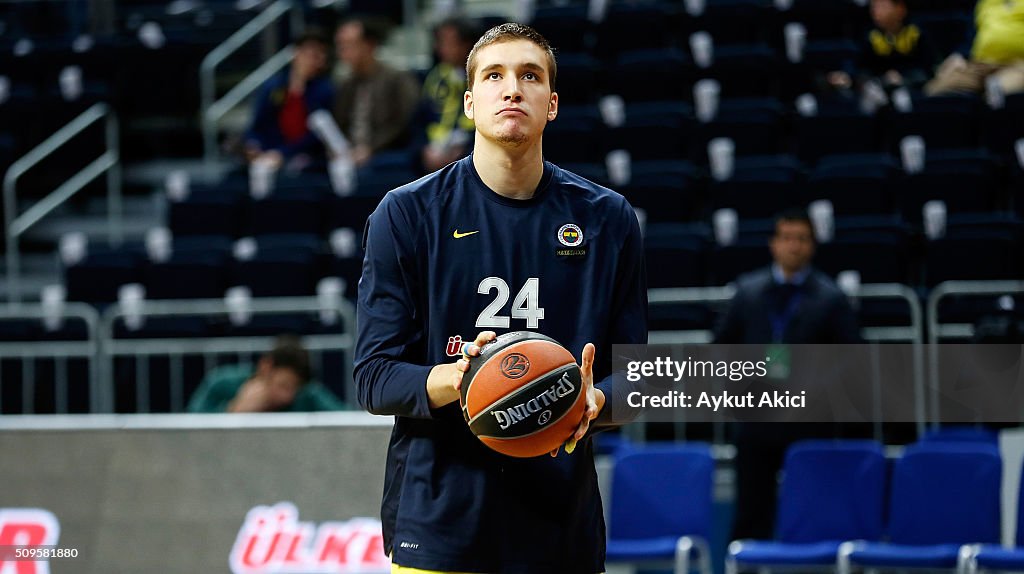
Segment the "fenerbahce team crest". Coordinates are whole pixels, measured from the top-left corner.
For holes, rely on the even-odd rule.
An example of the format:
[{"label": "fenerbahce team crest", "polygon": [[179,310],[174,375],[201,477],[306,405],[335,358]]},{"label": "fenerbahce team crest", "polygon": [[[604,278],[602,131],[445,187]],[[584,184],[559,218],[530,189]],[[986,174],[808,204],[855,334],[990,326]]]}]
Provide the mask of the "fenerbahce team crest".
[{"label": "fenerbahce team crest", "polygon": [[558,256],[586,256],[587,250],[584,244],[584,232],[578,225],[571,223],[567,223],[559,228],[557,232],[557,239],[562,247],[557,248],[555,254]]}]

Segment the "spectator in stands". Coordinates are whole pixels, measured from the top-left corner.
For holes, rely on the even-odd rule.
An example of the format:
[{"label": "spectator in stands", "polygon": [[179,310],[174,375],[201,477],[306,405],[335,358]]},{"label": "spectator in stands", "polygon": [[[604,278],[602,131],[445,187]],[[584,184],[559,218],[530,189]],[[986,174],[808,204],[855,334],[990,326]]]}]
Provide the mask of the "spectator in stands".
[{"label": "spectator in stands", "polygon": [[457,17],[442,21],[435,29],[435,50],[438,62],[428,73],[423,85],[420,110],[422,128],[417,131],[417,148],[421,150],[420,158],[424,172],[429,173],[467,155],[473,141],[474,122],[463,113],[463,96],[467,88],[465,65],[470,50],[480,34],[472,22]]},{"label": "spectator in stands", "polygon": [[366,17],[346,20],[337,29],[335,40],[339,59],[348,66],[347,74],[338,85],[334,109],[334,116],[343,134],[349,141],[355,166],[364,167],[382,151],[399,149],[408,144],[409,129],[417,100],[417,88],[415,79],[407,73],[395,69],[377,59],[377,49],[385,40],[386,27],[378,21]]},{"label": "spectator in stands", "polygon": [[260,359],[255,369],[250,365],[236,365],[219,367],[208,373],[194,393],[188,406],[188,411],[198,413],[239,412],[279,412],[284,411],[301,412],[339,410],[343,408],[341,401],[322,384],[311,380],[311,369],[308,353],[296,336],[284,335],[277,339],[272,349]]},{"label": "spectator in stands", "polygon": [[940,66],[935,78],[924,87],[927,95],[940,95],[954,93],[979,93],[986,90],[986,83],[990,77],[996,79],[991,86],[1005,94],[1024,91],[1024,2],[1017,0],[978,0],[975,11],[975,24],[973,40],[966,43],[964,49],[949,56]]},{"label": "spectator in stands", "polygon": [[909,21],[907,0],[870,0],[870,13],[873,24],[863,41],[862,52],[857,65],[858,78],[854,78],[849,70],[831,72],[828,76],[829,85],[842,89],[853,88],[855,79],[861,84],[873,80],[880,82],[883,87],[890,89],[901,87],[920,87],[931,77],[938,61],[938,54],[921,28]]},{"label": "spectator in stands", "polygon": [[[771,266],[738,277],[736,293],[714,332],[715,343],[748,344],[774,343],[778,345],[824,343],[855,343],[861,340],[852,307],[833,280],[810,265],[815,249],[814,231],[810,219],[802,209],[782,212],[776,219],[775,232],[769,244],[773,260]],[[773,537],[777,477],[786,448],[795,440],[829,433],[832,429],[811,425],[788,423],[740,423],[736,429],[736,473],[737,495],[733,539],[755,538],[768,540]]]},{"label": "spectator in stands", "polygon": [[334,98],[332,85],[328,76],[329,43],[325,33],[311,28],[296,39],[294,58],[289,68],[269,80],[257,98],[252,123],[245,136],[245,156],[250,161],[261,159],[279,167],[286,162],[297,171],[324,159],[324,149],[318,137],[308,129],[307,120],[310,113],[319,109],[330,109]]}]

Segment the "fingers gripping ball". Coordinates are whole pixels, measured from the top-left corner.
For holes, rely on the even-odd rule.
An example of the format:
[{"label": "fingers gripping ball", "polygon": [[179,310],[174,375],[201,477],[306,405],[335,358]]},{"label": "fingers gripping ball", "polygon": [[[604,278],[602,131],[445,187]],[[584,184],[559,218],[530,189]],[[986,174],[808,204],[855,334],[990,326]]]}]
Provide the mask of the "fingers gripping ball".
[{"label": "fingers gripping ball", "polygon": [[586,407],[586,397],[582,390],[581,372],[571,353],[551,338],[536,333],[523,331],[504,334],[482,347],[480,356],[472,359],[469,370],[464,374],[461,389],[461,404],[464,416],[472,432],[487,446],[506,455],[523,458],[543,455],[562,445],[577,429]]}]

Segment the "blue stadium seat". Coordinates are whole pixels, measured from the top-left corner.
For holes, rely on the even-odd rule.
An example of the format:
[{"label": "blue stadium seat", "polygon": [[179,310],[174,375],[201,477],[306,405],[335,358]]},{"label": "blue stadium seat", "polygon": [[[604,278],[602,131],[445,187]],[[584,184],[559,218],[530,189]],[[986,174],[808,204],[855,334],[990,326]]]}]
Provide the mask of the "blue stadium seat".
[{"label": "blue stadium seat", "polygon": [[660,1],[651,1],[640,3],[611,3],[602,22],[597,28],[597,50],[603,59],[612,59],[623,50],[655,50],[673,47],[678,34],[680,19],[679,3]]},{"label": "blue stadium seat", "polygon": [[142,271],[143,255],[139,249],[132,247],[118,249],[99,249],[90,253],[81,261],[64,269],[64,278],[68,301],[78,301],[101,305],[117,301],[119,287],[125,284],[142,282]]},{"label": "blue stadium seat", "polygon": [[252,259],[245,261],[235,261],[229,266],[228,275],[229,286],[242,285],[250,288],[253,296],[260,297],[295,296],[310,296],[315,294],[315,287],[320,275],[320,264],[323,251],[322,240],[315,236],[286,234],[288,235],[265,236],[256,238],[257,252]]},{"label": "blue stadium seat", "polygon": [[982,570],[1005,571],[1024,571],[1024,481],[1021,481],[1018,493],[1016,530],[1013,547],[1008,548],[992,544],[971,545],[961,552],[961,563],[958,568],[959,574],[975,574]]},{"label": "blue stadium seat", "polygon": [[[982,115],[984,120],[984,140],[989,151],[1020,171],[1020,165],[1014,149],[1016,142],[1024,137],[1024,93],[1006,95],[1003,108],[997,109],[986,108]],[[1018,190],[1024,187],[1018,185]]]},{"label": "blue stadium seat", "polygon": [[931,199],[945,202],[948,213],[978,213],[996,210],[1002,198],[995,158],[982,150],[938,150],[928,152],[924,170],[918,173],[905,175],[895,186],[903,217],[909,221],[920,222],[922,218],[922,206]]},{"label": "blue stadium seat", "polygon": [[674,560],[676,574],[689,573],[691,558],[696,557],[699,570],[704,574],[711,572],[708,544],[712,523],[712,481],[714,465],[709,446],[694,444],[673,444],[625,448],[618,451],[613,474],[606,561],[613,563],[636,563]]},{"label": "blue stadium seat", "polygon": [[799,204],[803,199],[802,189],[803,181],[801,163],[791,156],[779,155],[777,156],[753,156],[737,158],[732,176],[725,181],[712,181],[710,185],[710,195],[714,208],[734,208],[741,219],[771,217],[788,206]]},{"label": "blue stadium seat", "polygon": [[709,69],[700,71],[699,76],[703,78],[711,78],[717,80],[721,87],[722,98],[767,97],[777,97],[779,93],[779,57],[768,44],[754,44],[752,45],[716,45],[714,49],[714,62]]},{"label": "blue stadium seat", "polygon": [[181,201],[168,201],[168,226],[175,237],[190,235],[226,235],[235,237],[241,234],[248,202],[245,188],[240,184],[226,184],[214,186],[202,186],[193,184],[189,196]]},{"label": "blue stadium seat", "polygon": [[720,137],[731,138],[734,142],[737,157],[753,155],[770,155],[783,152],[786,147],[782,120],[783,116],[783,105],[775,98],[735,98],[721,100],[716,117],[710,123],[698,124],[695,128],[695,135],[692,141],[691,159],[700,164],[707,165],[707,145],[710,140]]},{"label": "blue stadium seat", "polygon": [[884,528],[886,479],[887,472],[886,461],[881,445],[872,441],[849,441],[808,440],[794,443],[787,451],[783,467],[783,478],[780,491],[775,541],[738,540],[729,544],[725,570],[730,574],[743,570],[775,567],[829,567],[835,564],[837,551],[841,543],[848,540],[881,540]]},{"label": "blue stadium seat", "polygon": [[323,233],[325,206],[331,192],[311,187],[306,188],[278,189],[266,197],[251,201],[250,206],[249,224],[246,228],[248,235],[293,234],[307,234],[318,235]]},{"label": "blue stadium seat", "polygon": [[768,244],[770,234],[766,235],[759,234],[745,235],[741,233],[736,242],[728,246],[715,246],[710,256],[710,267],[711,285],[725,285],[733,281],[740,275],[768,265],[772,262]]},{"label": "blue stadium seat", "polygon": [[[695,287],[704,285],[706,281],[708,248],[710,239],[710,230],[704,224],[648,223],[645,232],[645,254],[649,288]],[[709,329],[713,321],[712,311],[704,304],[684,304],[651,305],[649,312],[649,327],[651,331]]]},{"label": "blue stadium seat", "polygon": [[535,9],[530,25],[547,38],[551,45],[560,51],[571,52],[590,52],[594,45],[594,27],[588,16],[587,3],[576,3],[563,6],[539,6]]},{"label": "blue stadium seat", "polygon": [[773,33],[778,32],[777,12],[769,7],[767,3],[756,0],[715,0],[706,3],[703,14],[698,16],[686,32],[687,36],[694,31],[705,31],[710,33],[717,45],[738,44],[750,44],[774,40]]},{"label": "blue stadium seat", "polygon": [[1022,225],[1020,220],[1013,216],[994,214],[954,215],[948,218],[945,236],[928,242],[926,248],[926,281],[929,287],[948,280],[1018,279],[1021,275],[1021,249]]},{"label": "blue stadium seat", "polygon": [[[376,166],[359,170],[357,176],[357,185],[355,195],[375,197],[379,200],[388,192],[418,179],[421,175],[412,168],[410,158],[409,162],[388,165]],[[393,160],[396,155],[392,155]]]},{"label": "blue stadium seat", "polygon": [[231,251],[231,239],[226,236],[193,236],[174,240],[169,260],[159,262],[148,261],[142,269],[143,284],[146,289],[146,298],[153,299],[218,298],[223,296],[227,286],[226,271]]},{"label": "blue stadium seat", "polygon": [[851,542],[842,544],[837,562],[840,574],[848,574],[851,568],[952,568],[956,566],[960,545],[971,543],[998,543],[1000,534],[1000,492],[1002,465],[998,449],[989,444],[936,442],[911,445],[895,463],[891,492],[887,543]]},{"label": "blue stadium seat", "polygon": [[810,72],[819,72],[823,73],[838,70],[854,70],[861,53],[861,49],[856,42],[845,38],[838,39],[823,39],[810,41],[806,45],[800,65]]},{"label": "blue stadium seat", "polygon": [[691,97],[689,88],[693,79],[693,69],[690,59],[682,51],[672,49],[640,50],[620,53],[606,77],[605,93],[620,95],[627,103],[646,101],[689,101]]},{"label": "blue stadium seat", "polygon": [[800,22],[806,27],[808,40],[813,40],[831,38],[853,38],[862,30],[866,28],[868,21],[867,11],[848,0],[795,0],[789,10],[781,15],[788,22]]},{"label": "blue stadium seat", "polygon": [[673,287],[691,287],[703,285],[705,277],[706,251],[708,238],[706,228],[702,226],[665,223],[667,224],[648,224],[645,235],[645,256],[648,269],[648,286],[652,288]]},{"label": "blue stadium seat", "polygon": [[911,265],[910,228],[897,217],[893,216],[872,217],[871,216],[839,218],[835,224],[835,235],[832,241],[818,245],[814,264],[825,272],[833,276],[844,270],[855,270],[859,272],[862,283],[911,283]]},{"label": "blue stadium seat", "polygon": [[841,99],[819,99],[817,115],[808,117],[797,115],[793,123],[796,144],[799,156],[805,161],[812,164],[826,156],[833,155],[869,153],[876,150],[878,138],[875,116],[862,113],[858,105],[854,102]]},{"label": "blue stadium seat", "polygon": [[329,276],[341,278],[345,284],[343,296],[350,300],[355,300],[358,292],[358,283],[362,273],[363,255],[361,251],[357,256],[349,257],[332,256],[328,261],[325,276]]},{"label": "blue stadium seat", "polygon": [[681,222],[693,220],[697,216],[703,197],[702,181],[698,169],[689,162],[681,161],[641,161],[632,163],[632,177],[629,184],[617,188],[627,199],[634,208],[640,208],[647,211],[647,222]]},{"label": "blue stadium seat", "polygon": [[946,425],[929,429],[919,438],[920,442],[965,442],[989,444],[993,446],[998,446],[998,433],[991,429],[983,427],[960,425]]},{"label": "blue stadium seat", "polygon": [[558,57],[557,78],[556,90],[559,96],[559,104],[560,110],[569,105],[593,103],[597,100],[601,92],[601,63],[589,54],[569,53],[560,53]]},{"label": "blue stadium seat", "polygon": [[361,237],[367,220],[380,202],[381,198],[376,196],[364,196],[360,195],[344,197],[333,195],[327,200],[326,229],[331,230],[341,228],[347,228],[355,230],[356,234]]},{"label": "blue stadium seat", "polygon": [[970,10],[932,11],[914,10],[914,21],[928,38],[939,54],[944,55],[949,54],[960,48],[968,37],[973,24]]},{"label": "blue stadium seat", "polygon": [[608,149],[624,149],[630,152],[632,160],[682,160],[687,158],[689,149],[689,136],[692,132],[694,120],[692,108],[686,102],[646,102],[626,105],[624,125],[608,129]]},{"label": "blue stadium seat", "polygon": [[544,132],[544,152],[545,158],[556,163],[585,163],[603,162],[607,151],[606,146],[605,126],[596,108],[592,106],[585,107],[572,107],[567,114],[559,114],[555,121],[549,123]]},{"label": "blue stadium seat", "polygon": [[847,215],[880,214],[893,213],[895,208],[892,186],[894,178],[898,171],[895,163],[889,156],[870,154],[850,154],[852,155],[829,156],[822,159],[808,177],[807,192],[807,203],[820,199],[831,200],[836,216]]},{"label": "blue stadium seat", "polygon": [[941,149],[958,149],[973,148],[979,145],[980,139],[979,127],[981,123],[980,100],[977,96],[957,95],[953,96],[913,97],[912,102],[913,110],[906,112],[901,112],[894,109],[888,111],[883,118],[884,136],[889,150],[893,153],[899,153],[899,146],[902,139],[909,135],[922,136],[928,150]]}]

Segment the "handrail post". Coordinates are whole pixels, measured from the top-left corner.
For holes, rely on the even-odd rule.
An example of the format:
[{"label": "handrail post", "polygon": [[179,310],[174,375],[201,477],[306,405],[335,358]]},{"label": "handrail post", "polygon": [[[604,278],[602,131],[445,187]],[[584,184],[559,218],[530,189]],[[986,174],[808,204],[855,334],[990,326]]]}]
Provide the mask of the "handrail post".
[{"label": "handrail post", "polygon": [[[6,233],[6,255],[7,277],[8,303],[10,306],[14,307],[20,304],[20,279],[19,275],[20,265],[20,261],[18,247],[18,237],[10,232],[11,219],[5,215]],[[8,202],[5,195],[5,212],[9,211],[6,205]]]},{"label": "handrail post", "polygon": [[[3,179],[3,202],[5,227],[8,304],[15,307],[21,303],[20,284],[20,265],[19,238],[28,228],[78,191],[105,170],[117,169],[109,178],[108,182],[113,184],[108,193],[113,193],[118,211],[117,218],[120,223],[120,169],[117,149],[110,149],[111,145],[118,146],[116,118],[107,127],[107,151],[99,158],[73,176],[49,195],[35,204],[22,216],[17,215],[17,198],[16,185],[18,178],[95,122],[106,117],[112,119],[113,113],[107,104],[97,103],[69,122],[12,164],[7,170]],[[21,220],[27,215],[27,220]]]},{"label": "handrail post", "polygon": [[[201,63],[199,72],[200,90],[200,121],[203,134],[203,151],[204,163],[207,169],[212,169],[214,160],[218,157],[216,122],[211,120],[207,112],[216,100],[216,69],[218,65],[261,31],[273,23],[280,17],[296,8],[291,0],[279,0],[269,6],[207,54]],[[301,15],[292,17],[291,23],[294,27],[296,22],[301,22]]]},{"label": "handrail post", "polygon": [[108,199],[108,242],[111,247],[119,247],[124,239],[123,225],[122,180],[119,152],[119,124],[114,114],[110,113],[107,117],[105,128],[106,134],[107,152],[114,154],[114,163],[107,171]]},{"label": "handrail post", "polygon": [[944,282],[935,286],[929,294],[927,301],[928,347],[931,386],[931,415],[934,427],[939,424],[939,392],[941,382],[939,364],[939,351],[938,347],[941,327],[938,314],[939,302],[945,297],[951,295],[999,295],[1013,293],[1024,293],[1024,280],[975,281],[957,280]]}]

